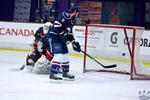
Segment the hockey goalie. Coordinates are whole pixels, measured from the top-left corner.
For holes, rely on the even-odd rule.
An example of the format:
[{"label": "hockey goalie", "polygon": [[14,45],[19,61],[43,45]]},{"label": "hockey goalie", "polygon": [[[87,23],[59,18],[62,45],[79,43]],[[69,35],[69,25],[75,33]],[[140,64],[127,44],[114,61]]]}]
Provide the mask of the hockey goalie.
[{"label": "hockey goalie", "polygon": [[40,27],[36,32],[35,36],[35,40],[30,45],[32,49],[31,52],[27,53],[26,58],[26,65],[25,65],[28,71],[38,74],[46,74],[50,72],[50,66],[48,66],[53,57],[50,53],[48,49],[46,38],[46,34],[47,34],[49,29],[52,25],[52,23],[50,22],[46,22],[43,27]]}]

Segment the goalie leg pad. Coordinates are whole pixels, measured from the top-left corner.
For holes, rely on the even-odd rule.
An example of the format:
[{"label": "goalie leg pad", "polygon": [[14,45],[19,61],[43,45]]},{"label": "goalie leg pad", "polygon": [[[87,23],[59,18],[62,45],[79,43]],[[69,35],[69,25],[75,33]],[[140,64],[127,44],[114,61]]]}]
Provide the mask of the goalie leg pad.
[{"label": "goalie leg pad", "polygon": [[50,67],[47,65],[49,64],[45,64],[41,67],[33,67],[33,68],[32,72],[38,74],[49,74],[50,72]]},{"label": "goalie leg pad", "polygon": [[26,65],[34,65],[34,64],[38,59],[39,58],[36,53],[37,52],[29,52],[26,56]]},{"label": "goalie leg pad", "polygon": [[46,74],[50,72],[50,70],[49,65],[48,67],[49,62],[43,54],[37,61],[34,66],[32,71],[35,73],[40,74]]},{"label": "goalie leg pad", "polygon": [[27,65],[26,67],[29,72],[32,72],[33,68],[33,66],[31,65]]},{"label": "goalie leg pad", "polygon": [[35,62],[39,59],[39,56],[35,53],[37,52],[33,52],[29,57],[31,59]]}]

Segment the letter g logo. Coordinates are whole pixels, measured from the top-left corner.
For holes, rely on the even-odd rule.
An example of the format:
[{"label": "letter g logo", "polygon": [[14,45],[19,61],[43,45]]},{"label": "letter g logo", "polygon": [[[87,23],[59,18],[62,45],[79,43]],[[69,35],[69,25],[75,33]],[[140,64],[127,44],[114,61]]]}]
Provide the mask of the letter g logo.
[{"label": "letter g logo", "polygon": [[116,44],[117,42],[117,38],[118,32],[113,32],[110,39],[112,43],[112,44]]}]

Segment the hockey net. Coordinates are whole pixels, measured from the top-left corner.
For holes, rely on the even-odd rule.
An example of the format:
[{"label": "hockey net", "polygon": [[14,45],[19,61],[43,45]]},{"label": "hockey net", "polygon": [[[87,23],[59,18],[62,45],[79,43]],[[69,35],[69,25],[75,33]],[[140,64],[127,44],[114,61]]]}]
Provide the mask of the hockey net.
[{"label": "hockey net", "polygon": [[104,68],[99,64],[94,61],[95,60],[88,58],[85,54],[84,57],[84,62],[83,66],[84,68],[84,72],[94,71],[99,72],[111,72],[115,73],[126,74],[130,75],[130,79],[133,80],[149,80],[150,78],[150,67],[143,64],[143,57],[141,54],[140,48],[140,44],[142,36],[144,29],[143,27],[124,26],[114,25],[110,25],[92,24],[88,24],[87,26],[86,24],[85,39],[85,45],[84,52],[88,54],[101,63],[105,65],[117,64],[116,65],[118,66],[114,68]]}]

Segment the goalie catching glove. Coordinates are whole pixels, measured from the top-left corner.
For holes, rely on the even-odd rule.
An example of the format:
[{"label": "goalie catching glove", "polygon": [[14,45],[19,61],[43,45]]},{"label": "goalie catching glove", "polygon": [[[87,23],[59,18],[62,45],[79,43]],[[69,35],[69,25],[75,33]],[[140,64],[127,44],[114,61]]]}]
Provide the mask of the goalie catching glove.
[{"label": "goalie catching glove", "polygon": [[73,41],[72,44],[73,50],[77,51],[78,52],[82,51],[81,50],[79,42]]}]

